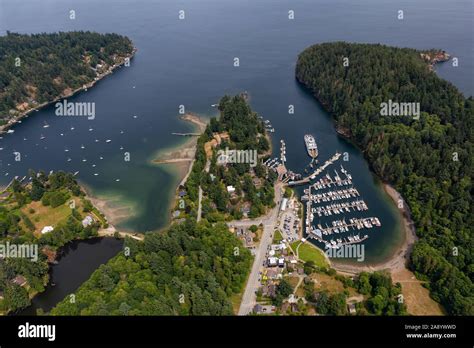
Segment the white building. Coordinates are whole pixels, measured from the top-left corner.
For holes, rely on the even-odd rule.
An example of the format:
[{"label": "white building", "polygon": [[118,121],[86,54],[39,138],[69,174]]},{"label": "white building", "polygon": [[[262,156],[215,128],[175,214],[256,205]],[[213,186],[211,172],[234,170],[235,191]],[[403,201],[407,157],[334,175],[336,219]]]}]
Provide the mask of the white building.
[{"label": "white building", "polygon": [[51,226],[45,226],[41,231],[42,234],[48,233],[53,231],[55,229]]},{"label": "white building", "polygon": [[228,185],[230,186],[227,186],[227,192],[230,193],[234,193],[235,191],[235,187],[231,186],[233,185]]},{"label": "white building", "polygon": [[82,220],[82,224],[84,228],[91,225],[94,221],[90,215],[88,215]]},{"label": "white building", "polygon": [[281,211],[285,211],[287,206],[288,200],[287,198],[283,198],[281,205]]},{"label": "white building", "polygon": [[280,267],[284,267],[285,263],[285,262],[284,258],[279,258],[278,261],[278,266]]},{"label": "white building", "polygon": [[277,266],[278,260],[276,257],[269,257],[268,260],[268,265],[271,267]]}]

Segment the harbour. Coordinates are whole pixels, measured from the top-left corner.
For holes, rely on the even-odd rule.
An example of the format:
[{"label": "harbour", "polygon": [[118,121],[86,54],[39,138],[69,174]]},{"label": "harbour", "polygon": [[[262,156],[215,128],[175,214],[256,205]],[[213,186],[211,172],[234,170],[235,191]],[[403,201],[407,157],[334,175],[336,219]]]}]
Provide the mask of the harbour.
[{"label": "harbour", "polygon": [[[251,16],[243,6],[212,2],[211,10],[204,12],[201,5],[190,2],[185,6],[193,14],[193,21],[177,23],[174,17],[160,11],[160,5],[152,2],[135,9],[140,22],[129,17],[130,5],[125,2],[114,4],[114,15],[109,15],[108,6],[100,7],[88,17],[82,17],[80,21],[71,21],[63,15],[69,11],[68,5],[59,2],[54,6],[44,6],[28,0],[21,6],[31,6],[32,11],[44,11],[46,15],[33,21],[21,9],[5,4],[5,13],[12,13],[0,23],[0,32],[7,30],[26,33],[84,30],[119,33],[130,36],[138,50],[130,67],[124,67],[69,99],[80,102],[95,101],[96,119],[56,117],[52,106],[42,108],[11,128],[15,132],[3,134],[0,169],[0,183],[6,186],[14,176],[24,177],[30,169],[78,172],[77,178],[89,187],[93,195],[104,199],[125,218],[116,227],[139,232],[154,231],[166,226],[175,186],[180,182],[175,170],[151,163],[158,150],[181,145],[183,137],[171,134],[193,132],[193,128],[179,119],[178,106],[184,104],[187,110],[203,115],[216,116],[215,103],[225,94],[236,94],[247,89],[252,108],[269,121],[266,127],[271,135],[273,148],[278,151],[284,138],[286,148],[283,162],[277,153],[283,179],[301,196],[309,185],[324,184],[325,170],[310,180],[319,165],[315,162],[311,168],[304,142],[304,134],[312,134],[318,144],[318,162],[323,164],[338,152],[342,157],[326,168],[333,181],[335,169],[345,181],[340,165],[353,175],[351,184],[341,186],[332,183],[330,188],[310,188],[313,194],[354,186],[361,195],[350,200],[362,199],[368,206],[367,216],[378,217],[383,226],[374,228],[365,242],[368,263],[383,261],[391,256],[402,241],[397,208],[383,190],[382,185],[371,173],[360,151],[337,134],[332,117],[294,80],[294,66],[296,55],[309,45],[336,39],[354,42],[377,42],[395,46],[424,48],[439,47],[455,53],[462,63],[456,70],[446,65],[437,67],[437,73],[453,82],[466,93],[472,94],[472,83],[467,72],[472,71],[472,53],[464,44],[469,38],[463,37],[453,40],[453,33],[463,32],[459,29],[438,31],[437,35],[427,35],[441,26],[465,27],[469,17],[468,13],[451,20],[430,12],[429,25],[407,20],[399,32],[394,32],[379,16],[386,9],[372,1],[365,1],[372,10],[370,17],[377,23],[368,23],[366,15],[351,17],[352,5],[321,2],[319,12],[298,19],[298,25],[278,31],[268,30],[264,36],[272,50],[262,48],[261,38],[254,37],[263,24],[271,28],[281,27],[281,15],[291,2],[276,4],[266,0],[252,6]],[[351,213],[314,216],[324,226],[346,215],[362,213],[351,209]],[[343,28],[337,20],[325,15],[330,10],[337,11],[338,18],[352,18]],[[423,5],[406,3],[406,10],[418,14]],[[160,36],[147,24],[163,22],[163,31]],[[243,66],[236,68],[231,65],[237,49]],[[77,5],[77,12],[85,12],[91,1],[85,0]],[[295,11],[302,14],[309,1],[295,5]],[[246,18],[246,26],[230,18],[230,14]],[[262,8],[268,11],[263,23],[258,13]],[[321,203],[321,207],[345,202],[339,200]],[[21,161],[14,161],[13,151],[22,153]],[[314,25],[315,21],[329,30],[321,32]],[[196,40],[201,36],[207,37],[213,32],[213,40]],[[366,34],[375,24],[382,30]],[[294,105],[294,114],[288,114],[288,105]],[[131,154],[129,163],[124,160],[124,152]],[[57,18],[57,21],[47,21],[42,18]],[[222,28],[216,33],[215,24]]]},{"label": "harbour", "polygon": [[[323,177],[323,172],[340,159],[341,153],[337,152],[320,166],[312,173],[303,178],[301,174],[296,174],[286,168],[286,142],[281,138],[280,143],[280,157],[267,159],[261,163],[278,174],[278,180],[291,187],[309,184],[304,190],[300,200],[305,203],[305,213],[304,234],[306,238],[313,239],[328,248],[337,249],[345,245],[361,243],[369,238],[368,234],[361,235],[358,231],[369,230],[383,226],[379,218],[375,216],[346,217],[350,214],[367,212],[369,208],[366,202],[362,199],[359,191],[353,184],[353,177],[344,166],[340,165],[341,174],[334,168],[332,177],[327,171]],[[307,134],[303,137],[307,153],[312,159],[310,165],[312,169],[314,161],[318,154],[318,147],[313,136]],[[342,215],[342,219],[332,220],[322,225],[321,218],[333,216]],[[338,235],[334,239],[332,235]]]}]

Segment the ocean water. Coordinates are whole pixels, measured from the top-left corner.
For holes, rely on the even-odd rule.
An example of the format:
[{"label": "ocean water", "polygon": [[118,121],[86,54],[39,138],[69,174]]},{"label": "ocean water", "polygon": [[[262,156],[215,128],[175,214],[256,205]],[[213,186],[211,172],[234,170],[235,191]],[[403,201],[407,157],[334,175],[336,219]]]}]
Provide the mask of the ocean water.
[{"label": "ocean water", "polygon": [[[387,258],[401,241],[399,218],[395,207],[379,187],[360,151],[336,134],[332,120],[308,92],[295,81],[294,72],[297,55],[306,47],[317,43],[340,40],[384,44],[422,49],[435,48],[444,49],[460,60],[458,68],[447,63],[437,66],[437,74],[455,84],[465,95],[473,95],[473,1],[422,0],[418,1],[359,0],[303,0],[296,2],[287,0],[233,1],[206,0],[192,1],[59,0],[3,0],[0,4],[0,33],[5,34],[6,30],[22,33],[86,30],[124,34],[132,39],[138,51],[130,67],[120,69],[88,91],[75,96],[68,101],[96,102],[96,116],[95,120],[55,116],[53,106],[38,111],[14,127],[15,133],[6,135],[0,141],[0,184],[6,184],[16,175],[24,177],[29,169],[78,171],[78,179],[89,187],[94,195],[111,201],[111,205],[131,216],[118,224],[119,228],[142,232],[159,229],[167,224],[169,206],[178,178],[171,168],[150,164],[158,150],[178,145],[183,140],[170,133],[191,131],[192,127],[179,119],[178,106],[184,105],[188,111],[210,116],[217,112],[211,106],[223,95],[249,91],[252,107],[275,127],[272,138],[276,150],[281,138],[287,143],[288,168],[301,173],[308,162],[302,135],[309,133],[314,135],[318,143],[322,163],[336,152],[348,152],[350,161],[342,163],[354,178],[354,183],[369,206],[368,216],[379,216],[383,227],[372,232],[366,244],[366,262],[377,262]],[[22,162],[14,162],[13,151],[22,153]],[[295,105],[295,115],[288,114],[288,105]],[[404,10],[404,20],[397,20],[398,10]],[[69,10],[75,10],[76,20],[69,19]],[[130,162],[124,161],[124,152],[130,152]],[[240,58],[240,67],[234,67],[234,58]],[[287,18],[290,10],[294,11],[294,21]],[[178,19],[182,9],[186,19]],[[328,171],[339,168],[339,163]],[[45,122],[51,126],[43,129]]]}]

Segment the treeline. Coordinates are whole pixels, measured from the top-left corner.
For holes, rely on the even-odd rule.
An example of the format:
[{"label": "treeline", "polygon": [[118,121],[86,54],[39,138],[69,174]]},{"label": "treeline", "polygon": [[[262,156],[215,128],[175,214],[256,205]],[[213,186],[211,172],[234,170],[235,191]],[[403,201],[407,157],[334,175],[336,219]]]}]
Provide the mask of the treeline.
[{"label": "treeline", "polygon": [[[212,118],[204,133],[198,140],[195,161],[192,171],[186,182],[185,187],[188,195],[187,210],[194,217],[196,213],[199,185],[203,189],[204,197],[202,204],[202,216],[211,222],[223,221],[227,218],[239,219],[243,217],[242,207],[248,205],[248,216],[252,218],[265,214],[266,208],[274,205],[274,193],[273,184],[277,175],[263,166],[259,157],[269,151],[270,145],[265,133],[265,128],[257,113],[253,112],[242,94],[234,96],[224,96],[219,102],[220,118]],[[224,151],[228,150],[245,150],[249,154],[255,154],[255,163],[218,163],[219,150]],[[204,171],[207,160],[205,149],[205,144],[213,139],[216,134],[229,136],[213,149],[208,172]],[[228,185],[235,188],[235,195],[230,194],[227,189]],[[254,183],[258,182],[258,186]]]},{"label": "treeline", "polygon": [[353,302],[356,310],[356,315],[384,315],[388,316],[399,315],[407,315],[407,308],[402,294],[401,283],[393,284],[390,274],[380,271],[370,273],[362,272],[354,279],[336,273],[335,269],[322,269],[316,271],[333,276],[342,284],[344,288],[343,292],[315,289],[315,282],[311,278],[306,277],[302,285],[307,303],[311,304],[316,310],[318,314],[325,315],[349,315],[347,303],[351,293],[350,289],[356,290],[358,294],[364,295],[363,300],[356,299],[359,296],[353,296],[358,302]]},{"label": "treeline", "polygon": [[[296,70],[296,78],[313,92],[316,97],[334,117],[339,131],[346,134],[361,147],[374,170],[382,179],[393,184],[408,202],[420,241],[416,242],[411,258],[411,266],[418,276],[429,279],[432,297],[443,304],[451,315],[474,315],[474,288],[472,283],[474,267],[472,263],[474,214],[472,200],[474,105],[472,97],[466,98],[450,83],[441,79],[431,71],[418,50],[396,48],[379,45],[336,42],[312,46],[299,55]],[[381,115],[381,104],[389,101],[401,103],[420,103],[421,117]]]},{"label": "treeline", "polygon": [[[0,294],[4,297],[0,299],[0,311],[5,313],[22,309],[30,304],[30,297],[39,292],[44,291],[48,278],[48,257],[55,255],[58,249],[74,239],[83,239],[96,236],[100,223],[96,222],[84,227],[82,223],[83,216],[93,208],[91,203],[84,198],[84,194],[71,173],[58,172],[48,175],[43,172],[30,171],[31,182],[25,185],[15,179],[9,189],[9,195],[0,202],[0,244],[37,246],[38,260],[33,262],[31,258],[15,257],[8,257],[0,260]],[[77,207],[70,207],[61,214],[57,214],[59,220],[54,222],[54,230],[42,235],[35,224],[37,219],[41,222],[45,214],[50,214],[50,209],[43,212],[37,211],[29,204],[35,202],[41,202],[40,207],[49,207],[54,208],[68,203],[73,200],[77,203]],[[13,281],[20,276],[27,282],[22,286]],[[41,223],[37,223],[39,227],[44,227]]]},{"label": "treeline", "polygon": [[132,43],[128,38],[115,34],[103,34],[79,31],[75,32],[25,35],[7,32],[7,36],[0,36],[0,124],[7,122],[11,117],[17,115],[27,108],[20,104],[27,103],[30,108],[42,103],[51,101],[62,95],[65,90],[69,88],[73,90],[93,81],[95,77],[107,67],[115,64],[118,60],[130,54],[133,49]]},{"label": "treeline", "polygon": [[217,224],[213,226],[208,223],[197,224],[193,219],[188,219],[181,224],[173,224],[167,232],[146,234],[144,243],[127,238],[124,251],[94,272],[90,279],[76,291],[75,303],[71,303],[68,298],[59,303],[50,313],[54,315],[233,315],[233,309],[229,298],[242,290],[250,268],[252,259],[250,253],[233,234],[229,232],[226,224]]}]

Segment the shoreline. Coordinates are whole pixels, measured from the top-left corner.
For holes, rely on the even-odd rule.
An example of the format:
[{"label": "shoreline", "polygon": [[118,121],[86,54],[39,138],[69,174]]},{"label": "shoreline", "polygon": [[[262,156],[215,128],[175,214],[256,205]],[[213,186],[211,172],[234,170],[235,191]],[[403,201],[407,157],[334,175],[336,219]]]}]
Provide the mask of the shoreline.
[{"label": "shoreline", "polygon": [[18,123],[21,123],[22,119],[29,117],[31,113],[35,111],[39,111],[44,108],[50,105],[59,101],[73,96],[92,87],[104,78],[113,73],[113,71],[125,64],[125,58],[131,60],[135,55],[138,50],[135,46],[131,53],[124,57],[119,57],[121,58],[119,62],[113,65],[105,72],[96,76],[94,80],[82,86],[75,89],[64,95],[57,96],[57,97],[50,101],[44,102],[21,113],[17,116],[13,117],[5,124],[0,126],[0,135],[5,133],[13,126]]},{"label": "shoreline", "polygon": [[[151,160],[151,163],[156,164],[174,164],[182,162],[193,162],[195,158],[195,155],[198,136],[192,134],[184,143],[162,150],[153,156],[157,158]],[[182,120],[190,123],[194,126],[197,133],[202,134],[208,124],[202,120],[200,116],[191,113],[187,113],[179,118]]]},{"label": "shoreline", "polygon": [[[117,230],[114,225],[119,223],[125,219],[130,216],[131,207],[126,207],[126,206],[115,208],[107,206],[112,201],[109,199],[101,198],[96,195],[92,194],[92,189],[83,182],[79,180],[79,184],[86,194],[85,199],[88,199],[97,210],[103,214],[109,226],[109,228],[113,228],[115,233]],[[119,212],[127,209],[127,213]]]},{"label": "shoreline", "polygon": [[[109,228],[101,228],[98,232],[100,237],[113,237],[117,231],[122,239],[127,236],[138,240],[143,240],[145,233],[114,227],[133,215],[133,207],[125,205],[115,207],[110,204],[116,201],[114,198],[100,197],[94,194],[92,189],[83,182],[79,181],[81,187],[84,191],[88,200],[104,215],[109,225]],[[171,164],[172,175],[178,178],[178,183],[173,193],[171,193],[168,210],[170,211],[176,203],[176,191],[185,181],[191,172],[194,161],[194,157],[197,143],[197,136],[193,136],[182,144],[166,149],[155,155],[156,159],[152,159],[150,163],[155,165],[166,164]],[[199,115],[188,113],[179,118],[183,120],[192,123],[201,134],[208,125]],[[170,221],[160,230],[169,227]],[[120,198],[117,202],[123,202]]]},{"label": "shoreline", "polygon": [[397,208],[399,212],[401,220],[403,233],[403,241],[400,246],[396,248],[391,256],[385,261],[373,264],[363,265],[348,264],[335,262],[331,262],[331,267],[339,272],[353,275],[365,271],[370,272],[389,269],[390,273],[394,274],[400,271],[408,270],[407,266],[413,245],[418,238],[416,236],[414,223],[413,223],[408,206],[399,192],[388,183],[381,183],[385,192],[392,200],[397,207],[400,200],[403,202],[403,209]]},{"label": "shoreline", "polygon": [[177,196],[177,192],[180,186],[184,185],[192,170],[195,160],[195,156],[197,149],[197,141],[200,135],[203,134],[207,126],[207,122],[203,120],[200,116],[194,113],[187,113],[179,118],[182,120],[191,123],[194,127],[196,132],[200,134],[199,136],[190,136],[190,139],[186,140],[183,144],[164,150],[156,155],[157,158],[153,159],[151,162],[156,165],[172,165],[172,168],[175,172],[178,179],[178,183],[175,189],[168,206],[169,216],[168,224],[161,229],[168,228],[172,220],[171,217],[171,212],[175,206],[178,198]]}]

